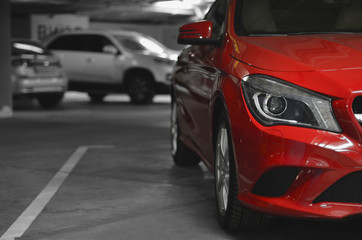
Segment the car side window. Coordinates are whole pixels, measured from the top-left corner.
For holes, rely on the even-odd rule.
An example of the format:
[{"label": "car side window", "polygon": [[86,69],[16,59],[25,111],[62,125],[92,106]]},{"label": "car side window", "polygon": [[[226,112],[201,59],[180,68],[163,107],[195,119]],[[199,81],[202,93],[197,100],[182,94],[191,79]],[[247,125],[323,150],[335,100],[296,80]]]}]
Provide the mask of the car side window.
[{"label": "car side window", "polygon": [[56,39],[51,43],[49,44],[48,49],[55,50],[61,50],[78,51],[93,52],[97,52],[102,53],[105,46],[109,45],[114,46],[114,45],[111,41],[111,40],[104,36],[93,34],[82,34],[80,35],[69,35],[61,36]]},{"label": "car side window", "polygon": [[87,37],[84,35],[65,35],[57,38],[52,42],[48,45],[48,49],[55,50],[59,50],[78,51],[88,51],[87,41]]},{"label": "car side window", "polygon": [[111,41],[111,40],[104,36],[98,35],[87,35],[87,38],[85,43],[87,47],[87,51],[92,52],[96,52],[101,53],[105,52],[103,50],[105,46],[110,46],[108,45],[114,46],[114,45]]},{"label": "car side window", "polygon": [[77,36],[65,35],[66,36],[61,36],[57,38],[52,42],[48,45],[48,49],[55,50],[78,50],[81,46],[80,41],[76,41],[78,40]]},{"label": "car side window", "polygon": [[228,4],[228,0],[219,0],[214,3],[207,14],[204,19],[212,22],[213,26],[212,38],[217,38],[221,36],[224,32],[225,28],[226,14]]}]

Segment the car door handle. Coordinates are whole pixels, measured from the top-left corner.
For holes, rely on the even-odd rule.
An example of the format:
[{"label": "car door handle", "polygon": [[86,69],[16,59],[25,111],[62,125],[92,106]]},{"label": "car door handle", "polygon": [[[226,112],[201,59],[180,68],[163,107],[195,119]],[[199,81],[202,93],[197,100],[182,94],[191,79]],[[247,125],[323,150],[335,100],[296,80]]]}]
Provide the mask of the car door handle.
[{"label": "car door handle", "polygon": [[96,61],[97,60],[93,57],[91,57],[87,59],[87,62],[90,63],[95,63]]}]

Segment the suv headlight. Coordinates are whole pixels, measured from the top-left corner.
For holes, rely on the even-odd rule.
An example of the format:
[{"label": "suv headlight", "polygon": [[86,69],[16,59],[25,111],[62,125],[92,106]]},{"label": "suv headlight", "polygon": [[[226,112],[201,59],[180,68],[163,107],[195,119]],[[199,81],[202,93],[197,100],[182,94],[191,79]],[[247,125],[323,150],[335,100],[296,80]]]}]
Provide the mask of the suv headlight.
[{"label": "suv headlight", "polygon": [[290,125],[314,128],[335,132],[342,132],[334,116],[332,108],[332,100],[327,97],[300,87],[269,76],[261,75],[250,75],[243,78],[242,85],[246,102],[253,116],[262,124],[267,126],[278,125]]}]

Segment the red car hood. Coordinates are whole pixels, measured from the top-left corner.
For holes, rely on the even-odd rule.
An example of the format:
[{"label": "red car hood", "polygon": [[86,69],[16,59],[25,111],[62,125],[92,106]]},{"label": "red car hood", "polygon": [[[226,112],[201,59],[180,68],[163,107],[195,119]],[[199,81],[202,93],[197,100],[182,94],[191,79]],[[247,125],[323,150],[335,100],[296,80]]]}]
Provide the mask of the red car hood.
[{"label": "red car hood", "polygon": [[265,70],[285,72],[294,71],[323,71],[355,69],[362,69],[362,34],[318,34],[320,35],[286,36],[254,37],[241,37],[240,41],[234,45],[234,57],[248,64]]}]

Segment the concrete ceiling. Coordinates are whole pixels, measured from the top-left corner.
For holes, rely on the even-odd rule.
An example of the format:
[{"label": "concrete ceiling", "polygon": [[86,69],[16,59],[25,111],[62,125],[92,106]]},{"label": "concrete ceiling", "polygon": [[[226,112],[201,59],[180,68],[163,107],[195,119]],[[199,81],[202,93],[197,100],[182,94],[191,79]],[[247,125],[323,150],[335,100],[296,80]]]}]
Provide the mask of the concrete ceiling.
[{"label": "concrete ceiling", "polygon": [[193,19],[201,19],[204,13],[214,0],[166,0],[162,1],[158,0],[11,0],[12,14],[47,14],[70,13],[76,13],[90,16],[91,20],[101,21],[124,22],[142,22],[151,23],[160,22],[165,23],[181,21],[188,18]]}]

